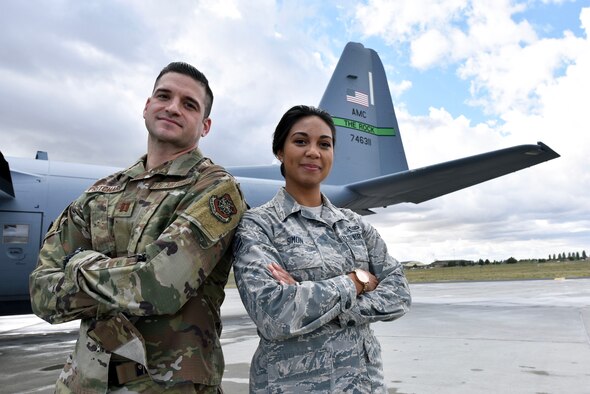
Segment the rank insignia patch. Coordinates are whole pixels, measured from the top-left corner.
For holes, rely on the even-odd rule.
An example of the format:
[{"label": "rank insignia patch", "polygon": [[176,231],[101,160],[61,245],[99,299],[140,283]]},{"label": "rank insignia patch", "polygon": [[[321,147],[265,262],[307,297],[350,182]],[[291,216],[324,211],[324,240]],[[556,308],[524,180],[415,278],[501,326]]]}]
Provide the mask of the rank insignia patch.
[{"label": "rank insignia patch", "polygon": [[232,215],[237,214],[237,209],[231,197],[228,193],[226,193],[220,197],[216,195],[212,195],[209,199],[209,204],[211,212],[215,218],[224,223],[228,223],[231,219]]}]

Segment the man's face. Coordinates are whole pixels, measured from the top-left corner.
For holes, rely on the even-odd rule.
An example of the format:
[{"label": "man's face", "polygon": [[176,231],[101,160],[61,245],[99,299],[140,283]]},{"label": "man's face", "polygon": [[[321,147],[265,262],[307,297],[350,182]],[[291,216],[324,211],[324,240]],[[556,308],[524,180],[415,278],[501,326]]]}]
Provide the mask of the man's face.
[{"label": "man's face", "polygon": [[150,141],[152,146],[181,151],[196,147],[200,138],[209,132],[211,123],[210,118],[204,118],[206,95],[205,89],[202,84],[186,75],[174,72],[168,72],[161,77],[157,83],[151,96],[147,100],[143,114]]}]

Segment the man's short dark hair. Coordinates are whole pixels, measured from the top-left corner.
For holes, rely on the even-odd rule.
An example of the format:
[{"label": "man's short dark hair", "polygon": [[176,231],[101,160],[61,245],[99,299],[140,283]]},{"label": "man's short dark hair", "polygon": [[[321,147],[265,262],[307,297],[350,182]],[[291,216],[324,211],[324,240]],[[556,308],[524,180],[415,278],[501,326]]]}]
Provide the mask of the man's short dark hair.
[{"label": "man's short dark hair", "polygon": [[174,72],[188,76],[202,84],[206,92],[206,99],[204,111],[204,117],[207,118],[210,114],[213,102],[213,94],[208,81],[203,73],[193,66],[185,62],[172,62],[162,69],[156,79],[154,85],[155,88],[160,78],[165,74],[170,72]]},{"label": "man's short dark hair", "polygon": [[[331,115],[326,111],[315,107],[303,105],[298,105],[289,109],[282,117],[276,127],[273,136],[272,149],[275,156],[283,149],[288,135],[291,129],[296,122],[303,118],[311,116],[316,116],[323,120],[329,127],[332,133],[332,145],[335,146],[336,138],[336,129]],[[281,163],[281,173],[284,178],[284,165]]]}]

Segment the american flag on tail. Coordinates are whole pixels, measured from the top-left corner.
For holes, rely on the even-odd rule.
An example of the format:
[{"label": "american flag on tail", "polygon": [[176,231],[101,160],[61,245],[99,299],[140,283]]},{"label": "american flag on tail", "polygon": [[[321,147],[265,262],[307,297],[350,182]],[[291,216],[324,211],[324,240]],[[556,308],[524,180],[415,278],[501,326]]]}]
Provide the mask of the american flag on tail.
[{"label": "american flag on tail", "polygon": [[367,107],[369,107],[369,102],[368,95],[364,93],[356,91],[352,89],[347,89],[346,97],[346,101],[358,104]]}]

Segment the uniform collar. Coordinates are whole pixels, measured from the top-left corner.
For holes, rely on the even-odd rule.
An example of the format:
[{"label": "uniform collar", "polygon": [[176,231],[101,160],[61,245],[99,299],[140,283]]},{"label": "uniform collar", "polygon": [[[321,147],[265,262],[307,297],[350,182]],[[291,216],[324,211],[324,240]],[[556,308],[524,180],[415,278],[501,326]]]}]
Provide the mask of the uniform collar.
[{"label": "uniform collar", "polygon": [[[283,221],[289,216],[302,211],[302,206],[288,193],[284,187],[281,187],[271,202],[275,209],[280,220]],[[346,219],[345,215],[335,206],[330,201],[323,193],[321,194],[323,205],[321,215],[321,220],[329,224],[337,222],[337,221]]]},{"label": "uniform collar", "polygon": [[172,160],[164,163],[150,171],[146,171],[145,166],[147,158],[147,154],[138,159],[138,161],[122,173],[132,178],[138,178],[136,177],[148,178],[154,175],[159,174],[170,176],[178,176],[182,177],[187,175],[192,168],[204,158],[204,156],[198,148],[196,148]]}]

